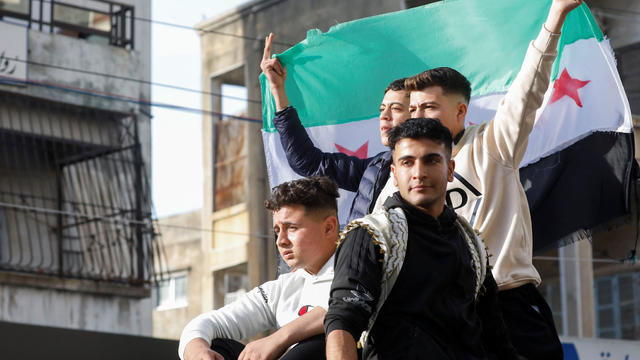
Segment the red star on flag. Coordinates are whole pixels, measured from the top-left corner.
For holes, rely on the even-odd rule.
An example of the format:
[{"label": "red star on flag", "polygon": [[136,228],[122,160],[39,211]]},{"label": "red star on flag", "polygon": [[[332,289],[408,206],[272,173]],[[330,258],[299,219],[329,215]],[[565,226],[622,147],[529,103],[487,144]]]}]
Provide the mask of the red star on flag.
[{"label": "red star on flag", "polygon": [[556,79],[553,86],[554,90],[550,100],[549,104],[553,103],[565,96],[565,95],[571,97],[579,107],[583,107],[577,90],[587,85],[590,81],[583,81],[576,78],[573,78],[570,76],[565,68],[562,72],[559,78]]},{"label": "red star on flag", "polygon": [[334,143],[339,152],[343,153],[350,156],[354,156],[360,159],[364,159],[367,157],[368,151],[368,141],[366,141],[363,145],[359,147],[356,151],[352,151],[340,145]]}]

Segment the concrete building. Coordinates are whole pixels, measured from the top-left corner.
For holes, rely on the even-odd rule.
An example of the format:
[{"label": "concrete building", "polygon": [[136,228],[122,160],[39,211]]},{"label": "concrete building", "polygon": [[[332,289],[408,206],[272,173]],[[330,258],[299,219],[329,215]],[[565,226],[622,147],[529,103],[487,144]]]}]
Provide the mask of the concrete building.
[{"label": "concrete building", "polygon": [[179,339],[182,330],[188,321],[202,312],[201,297],[202,284],[205,278],[203,271],[203,261],[201,219],[201,210],[186,213],[159,219],[158,224],[161,229],[168,275],[165,280],[161,281],[153,297],[154,302],[153,321],[153,336],[158,338]]},{"label": "concrete building", "polygon": [[150,120],[148,108],[135,100],[150,101],[150,23],[135,21],[134,17],[151,18],[150,0],[123,0],[118,2],[83,0],[46,1],[26,0],[0,0],[0,155],[0,321],[63,328],[137,335],[152,335],[152,305],[150,290],[154,275],[153,258],[158,249],[151,221],[150,172]]}]

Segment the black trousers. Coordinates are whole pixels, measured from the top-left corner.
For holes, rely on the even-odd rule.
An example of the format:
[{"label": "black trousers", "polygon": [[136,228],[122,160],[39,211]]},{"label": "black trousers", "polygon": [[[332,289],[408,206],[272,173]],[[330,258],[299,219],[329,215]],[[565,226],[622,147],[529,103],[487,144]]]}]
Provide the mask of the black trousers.
[{"label": "black trousers", "polygon": [[545,360],[562,360],[564,356],[562,346],[558,337],[551,311],[546,301],[533,284],[527,284],[516,288],[497,292],[505,323],[514,346],[520,355],[532,360],[540,359]]},{"label": "black trousers", "polygon": [[[284,360],[325,360],[325,337],[323,333],[309,338],[302,341],[292,348],[284,355],[279,359]],[[243,350],[245,346],[243,344],[231,339],[214,339],[212,342],[211,349],[217,352],[224,357],[225,360],[237,360],[240,354]]]}]

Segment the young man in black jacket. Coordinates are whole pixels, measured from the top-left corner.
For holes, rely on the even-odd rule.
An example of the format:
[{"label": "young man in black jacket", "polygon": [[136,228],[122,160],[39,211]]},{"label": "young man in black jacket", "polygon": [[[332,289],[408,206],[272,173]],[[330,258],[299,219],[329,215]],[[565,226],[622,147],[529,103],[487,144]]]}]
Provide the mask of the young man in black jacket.
[{"label": "young man in black jacket", "polygon": [[[270,34],[266,40],[261,67],[270,84],[270,89],[274,97],[277,111],[273,120],[291,168],[300,176],[327,176],[336,182],[340,188],[356,193],[350,209],[347,221],[359,218],[371,212],[389,176],[390,152],[384,151],[372,157],[363,159],[341,153],[325,153],[315,147],[301,123],[296,110],[290,104],[285,90],[286,68],[275,58],[271,59],[271,46],[274,34]],[[404,79],[399,79],[390,83],[385,90],[383,99],[380,105],[380,131],[382,145],[387,145],[387,130],[409,119],[409,94],[404,89]]]},{"label": "young man in black jacket", "polygon": [[489,358],[518,359],[509,339],[497,302],[497,286],[488,267],[488,258],[485,247],[467,221],[457,215],[445,202],[447,183],[453,180],[454,162],[451,158],[452,141],[450,132],[437,119],[409,119],[389,132],[389,141],[393,157],[391,169],[398,192],[386,200],[384,210],[354,221],[347,226],[336,254],[335,274],[331,289],[328,314],[324,317],[328,359],[356,359],[356,344],[364,346],[363,355],[365,359],[485,359]]}]

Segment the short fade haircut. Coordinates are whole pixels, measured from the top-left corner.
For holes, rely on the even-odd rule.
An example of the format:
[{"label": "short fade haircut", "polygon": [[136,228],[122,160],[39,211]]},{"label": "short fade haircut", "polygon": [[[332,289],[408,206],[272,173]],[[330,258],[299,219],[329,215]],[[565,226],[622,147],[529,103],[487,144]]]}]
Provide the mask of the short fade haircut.
[{"label": "short fade haircut", "polygon": [[393,81],[388,85],[384,91],[384,95],[385,94],[389,91],[401,91],[405,90],[405,84],[406,78],[402,78]]},{"label": "short fade haircut", "polygon": [[438,86],[442,88],[444,94],[459,94],[463,96],[467,104],[469,103],[471,92],[471,85],[467,78],[454,69],[447,67],[438,67],[420,73],[410,77],[406,78],[404,85],[407,91],[420,91],[432,86]]},{"label": "short fade haircut", "polygon": [[393,152],[397,143],[403,139],[409,138],[412,139],[429,139],[439,144],[444,145],[447,152],[448,158],[446,159],[451,159],[452,147],[452,136],[448,128],[443,125],[438,119],[430,118],[412,118],[397,126],[389,130],[388,133],[389,147]]},{"label": "short fade haircut", "polygon": [[268,210],[277,211],[286,206],[295,205],[299,205],[303,206],[307,215],[327,217],[332,215],[337,216],[337,198],[339,197],[338,186],[335,182],[327,177],[321,176],[311,176],[313,177],[304,178],[283,183],[274,188],[270,196],[265,202],[265,206]]}]

